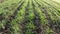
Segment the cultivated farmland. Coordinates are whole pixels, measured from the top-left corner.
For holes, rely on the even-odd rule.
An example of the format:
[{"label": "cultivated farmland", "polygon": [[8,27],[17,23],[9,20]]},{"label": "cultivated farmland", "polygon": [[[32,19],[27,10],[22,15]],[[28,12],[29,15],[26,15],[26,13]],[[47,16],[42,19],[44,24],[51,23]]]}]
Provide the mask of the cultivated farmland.
[{"label": "cultivated farmland", "polygon": [[0,34],[60,34],[60,3],[52,0],[0,0]]}]

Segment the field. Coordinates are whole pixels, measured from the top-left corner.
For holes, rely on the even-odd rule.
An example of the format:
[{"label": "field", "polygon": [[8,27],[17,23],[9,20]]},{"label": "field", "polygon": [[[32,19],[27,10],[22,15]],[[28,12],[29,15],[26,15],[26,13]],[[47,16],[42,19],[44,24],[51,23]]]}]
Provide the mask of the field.
[{"label": "field", "polygon": [[0,0],[0,34],[60,34],[60,3],[52,0]]}]

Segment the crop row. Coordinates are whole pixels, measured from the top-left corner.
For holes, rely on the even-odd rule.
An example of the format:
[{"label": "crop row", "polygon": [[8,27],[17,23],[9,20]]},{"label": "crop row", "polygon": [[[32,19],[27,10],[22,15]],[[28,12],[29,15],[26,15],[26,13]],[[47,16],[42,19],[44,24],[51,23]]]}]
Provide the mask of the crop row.
[{"label": "crop row", "polygon": [[[55,9],[51,6],[50,6],[47,4],[43,2],[39,2],[44,6],[46,7],[44,8],[48,11],[46,11],[49,17],[52,22],[50,22],[50,25],[52,25],[51,27],[53,28],[56,27],[59,29],[60,28],[56,26],[59,26],[59,21],[60,23],[59,19],[60,19],[58,15],[59,14],[57,10],[56,12]],[[53,25],[54,24],[54,27]]]},{"label": "crop row", "polygon": [[24,1],[23,5],[22,5],[20,10],[18,12],[15,18],[15,19],[12,20],[12,22],[10,22],[10,27],[12,30],[11,29],[11,34],[22,34],[21,29],[20,23],[23,21],[25,14],[25,7],[27,6],[28,2],[28,0]]},{"label": "crop row", "polygon": [[[60,26],[59,28],[60,24],[60,13],[59,15],[60,11],[60,6],[59,8],[60,5],[53,2],[54,1],[46,0],[47,1],[41,0],[8,0],[2,3],[0,3],[0,31],[4,32],[2,33],[11,34],[59,34],[60,28],[59,30]],[[14,1],[14,2],[13,3],[13,1]],[[54,6],[53,7],[53,5],[54,5]]]},{"label": "crop row", "polygon": [[[17,1],[17,0],[13,2],[12,1],[12,0],[8,1],[6,1],[6,2],[1,4],[0,7],[0,18],[1,16],[0,23],[0,31],[2,27],[2,29],[3,29],[7,28],[5,27],[7,24],[8,23],[11,21],[8,19],[12,18],[9,16],[15,16],[13,14],[17,12],[16,9],[22,4],[23,0],[21,1],[22,0]],[[17,5],[14,4],[15,2],[16,4]],[[5,9],[4,10],[4,8],[5,8]],[[12,10],[12,8],[13,8],[13,9]],[[3,10],[3,11],[2,12],[2,10]]]}]

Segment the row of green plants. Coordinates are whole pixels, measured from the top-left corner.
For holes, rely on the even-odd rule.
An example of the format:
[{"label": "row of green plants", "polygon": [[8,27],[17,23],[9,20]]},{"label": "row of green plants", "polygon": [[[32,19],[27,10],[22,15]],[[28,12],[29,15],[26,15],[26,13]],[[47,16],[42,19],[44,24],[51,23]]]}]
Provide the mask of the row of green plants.
[{"label": "row of green plants", "polygon": [[[59,12],[60,13],[60,10],[59,9],[60,9],[59,5],[57,4],[56,3],[54,4],[54,2],[50,1],[50,3],[47,3],[47,4],[50,4],[52,8],[53,7],[55,12],[60,16]],[[52,3],[51,5],[50,3]],[[56,5],[58,5],[56,6]],[[54,6],[53,6],[54,5]],[[52,10],[53,10],[53,9]]]},{"label": "row of green plants", "polygon": [[[43,2],[42,2],[45,7],[47,10],[48,11],[46,11],[50,18],[53,22],[54,26],[53,24],[53,27],[57,27],[58,31],[59,30],[59,26],[60,20],[59,22],[60,19],[58,15],[57,16],[58,12],[57,14],[58,11],[55,11],[53,7],[49,6],[51,7],[48,7],[49,5]],[[54,16],[54,14],[55,14],[55,15]],[[51,23],[51,25],[52,25],[52,24]]]},{"label": "row of green plants", "polygon": [[53,14],[54,12],[57,16],[60,15],[58,10],[57,10],[51,6],[50,7],[50,3],[49,5],[46,3],[42,1],[40,2],[45,3],[41,5],[43,5],[47,4],[47,8],[48,6],[49,8],[52,7],[51,10],[52,8]]},{"label": "row of green plants", "polygon": [[15,8],[19,3],[21,0],[17,1],[17,0],[13,2],[14,1],[10,0],[8,1],[7,1],[3,3],[0,4],[0,15],[2,13],[8,15],[6,13],[7,11],[9,15],[11,13],[14,8],[15,10]]},{"label": "row of green plants", "polygon": [[[59,14],[57,10],[56,12],[54,8],[50,6],[51,7],[48,7],[49,5],[43,2],[41,2],[45,7],[47,9],[47,13],[49,13],[50,12],[52,16],[56,17],[54,19],[55,21],[57,17],[58,20],[59,20]],[[57,21],[57,22],[58,22],[58,21]]]},{"label": "row of green plants", "polygon": [[49,4],[53,7],[60,12],[60,6],[59,8],[60,5],[53,2],[49,0],[45,1],[42,1],[48,3]]},{"label": "row of green plants", "polygon": [[[50,12],[52,16],[51,19],[52,21],[53,19],[54,23],[58,24],[59,22],[60,17],[59,17],[58,13],[59,15],[58,11],[55,11],[54,8],[50,7],[49,9],[47,6],[49,6],[47,4],[45,5],[47,7],[47,14],[48,13]],[[54,14],[55,14],[55,15],[54,16]]]},{"label": "row of green plants", "polygon": [[[38,1],[35,2],[34,0],[35,9],[37,10],[37,14],[38,14],[41,20],[40,20],[43,28],[44,25],[45,32],[44,30],[44,34],[53,34],[53,33],[52,29],[47,26],[48,25],[49,25],[45,15],[46,14],[42,13],[41,9],[40,9],[38,4],[36,2]],[[40,3],[41,3],[41,2],[40,1]]]},{"label": "row of green plants", "polygon": [[[2,28],[4,29],[6,24],[8,27],[7,22],[8,22],[9,25],[9,28],[7,30],[9,29],[10,31],[9,31],[10,33],[9,34],[23,34],[22,29],[23,27],[21,25],[22,22],[27,23],[24,25],[26,28],[25,32],[24,32],[24,34],[33,34],[37,32],[33,32],[33,30],[35,30],[36,29],[36,26],[34,22],[34,20],[36,16],[35,15],[34,13],[35,12],[34,10],[36,10],[36,12],[40,20],[40,23],[42,27],[40,27],[41,29],[43,28],[44,31],[42,33],[44,32],[44,34],[53,34],[54,31],[53,31],[54,30],[49,27],[50,24],[49,23],[48,19],[46,19],[47,17],[46,17],[45,13],[44,14],[42,10],[41,7],[44,7],[46,9],[46,11],[53,24],[54,23],[54,25],[53,25],[55,27],[56,26],[56,27],[59,27],[60,24],[60,21],[59,20],[60,20],[60,14],[59,13],[60,12],[60,8],[58,4],[56,4],[55,3],[53,4],[54,3],[48,0],[47,1],[43,1],[43,0],[8,0],[2,3],[0,3],[0,14],[2,14],[4,18],[2,21],[0,21],[0,30]],[[11,15],[12,16],[15,13],[16,10],[17,9],[17,14],[15,15],[15,18],[13,19],[11,21],[9,20]],[[34,4],[34,7],[33,7],[33,4]],[[17,8],[19,8],[18,10]],[[13,1],[15,1],[13,2]],[[28,3],[30,3],[28,4]],[[34,3],[32,4],[32,3]],[[42,5],[40,6],[40,5]],[[58,9],[56,10],[56,9]],[[26,15],[26,14],[28,14]],[[24,3],[23,2],[24,2]],[[22,4],[23,3],[23,4]],[[38,3],[38,4],[37,4]],[[8,21],[9,21],[9,22]],[[25,21],[25,22],[24,22]],[[59,28],[58,29],[59,29]]]},{"label": "row of green plants", "polygon": [[[10,2],[7,1],[6,3],[1,4],[1,6],[0,6],[1,8],[0,9],[1,11],[0,12],[1,12],[1,14],[4,19],[3,19],[0,21],[0,28],[4,28],[8,20],[8,22],[11,15],[13,15],[15,11],[19,5],[16,5],[16,6],[14,4],[15,8],[13,7],[14,9],[12,10],[12,8],[10,6],[12,6],[13,3],[15,3],[18,4],[21,1],[22,4],[22,1],[20,0],[18,2],[16,1],[12,3],[11,3],[12,2],[12,0],[10,0]],[[4,9],[6,6],[8,6],[9,9],[11,8],[11,11],[6,11],[6,9]],[[4,4],[7,4],[7,5],[4,5]],[[4,10],[2,11],[2,10]],[[9,3],[10,3],[10,4]],[[21,5],[21,4],[20,4]],[[7,9],[8,10],[8,9]],[[4,12],[3,11],[4,11]],[[7,13],[6,13],[7,12]]]},{"label": "row of green plants", "polygon": [[34,34],[33,30],[35,29],[34,21],[33,21],[35,17],[34,11],[32,3],[32,0],[29,0],[29,6],[27,7],[28,9],[29,10],[25,12],[28,12],[28,16],[27,14],[26,17],[25,17],[27,22],[25,27],[28,29],[26,30],[25,34]]},{"label": "row of green plants", "polygon": [[22,32],[21,28],[20,23],[22,23],[23,20],[25,15],[25,9],[28,3],[28,0],[25,0],[20,10],[20,12],[19,10],[15,18],[15,19],[12,20],[12,22],[10,22],[10,29],[12,29],[11,32],[11,34],[22,34]]}]

